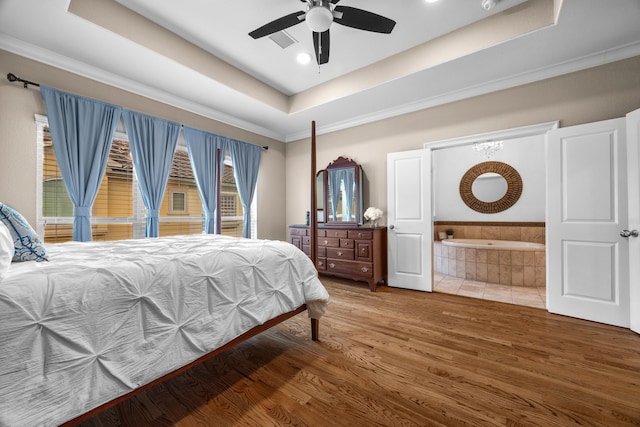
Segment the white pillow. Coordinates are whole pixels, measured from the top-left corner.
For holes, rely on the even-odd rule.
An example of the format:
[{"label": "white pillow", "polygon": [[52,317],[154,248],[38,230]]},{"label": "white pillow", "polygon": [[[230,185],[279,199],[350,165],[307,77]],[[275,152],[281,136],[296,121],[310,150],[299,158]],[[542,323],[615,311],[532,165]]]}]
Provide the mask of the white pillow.
[{"label": "white pillow", "polygon": [[8,271],[11,264],[15,249],[10,231],[1,221],[0,223],[0,282],[3,280]]}]

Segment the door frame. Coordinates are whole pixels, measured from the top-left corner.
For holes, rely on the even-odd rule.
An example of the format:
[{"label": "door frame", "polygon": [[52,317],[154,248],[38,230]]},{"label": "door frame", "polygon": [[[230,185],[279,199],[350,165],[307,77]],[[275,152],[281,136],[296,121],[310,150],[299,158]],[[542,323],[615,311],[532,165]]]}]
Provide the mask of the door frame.
[{"label": "door frame", "polygon": [[[461,146],[470,145],[478,141],[489,140],[504,140],[522,138],[531,136],[544,135],[545,139],[545,158],[547,148],[546,137],[547,134],[550,130],[559,128],[559,121],[551,121],[530,125],[476,134],[424,143],[423,148],[431,151]],[[433,180],[431,180],[431,185],[425,190],[429,192],[425,197],[431,197],[432,208],[434,205],[434,195]],[[433,169],[434,156],[430,152],[431,163],[430,168]],[[433,246],[434,237],[432,232],[428,241]],[[548,256],[546,249],[544,257]],[[546,175],[546,163],[545,165],[545,177]]]},{"label": "door frame", "polygon": [[[640,162],[640,108],[626,114],[627,136],[627,148],[628,202],[628,230],[640,229],[640,175],[638,169]],[[640,262],[640,238],[635,238],[631,237],[629,243],[629,289],[630,329],[639,334],[640,334]]]}]

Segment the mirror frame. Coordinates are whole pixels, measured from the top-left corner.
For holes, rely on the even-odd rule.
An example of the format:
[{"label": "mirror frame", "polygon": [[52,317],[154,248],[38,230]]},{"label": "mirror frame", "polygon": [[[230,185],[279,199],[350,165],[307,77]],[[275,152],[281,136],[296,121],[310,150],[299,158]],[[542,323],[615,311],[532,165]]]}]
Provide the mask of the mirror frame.
[{"label": "mirror frame", "polygon": [[[477,212],[488,214],[503,212],[513,206],[519,199],[521,195],[523,186],[522,180],[520,175],[515,168],[503,162],[489,161],[473,165],[463,176],[460,182],[459,190],[461,198],[468,207]],[[472,185],[476,178],[483,174],[489,172],[497,173],[502,176],[506,181],[508,186],[505,194],[501,199],[491,202],[485,202],[478,199],[472,192]]]},{"label": "mirror frame", "polygon": [[[323,173],[324,175],[323,181],[324,191],[324,223],[334,226],[338,226],[342,225],[347,226],[362,224],[363,217],[362,184],[362,167],[352,159],[340,156],[329,164],[325,169],[318,172],[318,174]],[[328,215],[329,199],[329,194],[328,175],[330,170],[348,169],[353,167],[354,171],[355,184],[354,199],[356,205],[355,220],[353,221],[332,221]]]}]

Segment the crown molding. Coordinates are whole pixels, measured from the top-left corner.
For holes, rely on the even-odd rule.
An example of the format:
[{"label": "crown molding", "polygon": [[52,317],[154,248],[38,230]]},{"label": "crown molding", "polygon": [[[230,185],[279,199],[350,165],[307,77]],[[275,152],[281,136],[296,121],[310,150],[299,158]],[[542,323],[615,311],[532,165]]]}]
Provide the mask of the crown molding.
[{"label": "crown molding", "polygon": [[[427,98],[414,102],[405,104],[324,126],[319,126],[315,132],[319,135],[326,134],[406,114],[497,91],[511,88],[599,66],[640,55],[640,41],[610,49],[526,72],[509,76],[480,84],[466,87],[458,90]],[[285,142],[291,142],[310,137],[308,131],[288,134]]]},{"label": "crown molding", "polygon": [[0,34],[0,49],[52,66],[89,79],[138,95],[215,120],[234,127],[274,139],[284,141],[284,135],[276,133],[271,130],[234,117],[218,110],[212,109],[178,96],[173,95],[161,90],[147,86],[141,83],[70,58],[4,34]]},{"label": "crown molding", "polygon": [[[341,121],[337,121],[317,128],[317,135],[327,134],[418,111],[477,96],[575,72],[640,55],[640,41],[632,43],[548,66],[449,92]],[[103,70],[50,51],[4,34],[0,34],[0,48],[8,51],[123,90],[215,120],[231,126],[286,143],[300,140],[311,137],[308,130],[283,134],[204,106],[186,99]]]}]

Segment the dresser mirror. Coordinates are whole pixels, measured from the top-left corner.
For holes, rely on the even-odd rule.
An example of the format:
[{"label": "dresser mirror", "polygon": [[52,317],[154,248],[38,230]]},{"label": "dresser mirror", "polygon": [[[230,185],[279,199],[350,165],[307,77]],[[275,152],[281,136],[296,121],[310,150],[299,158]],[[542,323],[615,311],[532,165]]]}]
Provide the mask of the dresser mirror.
[{"label": "dresser mirror", "polygon": [[322,177],[323,183],[323,192],[322,205],[324,209],[321,215],[319,207],[318,210],[318,222],[322,216],[325,223],[334,225],[339,224],[350,225],[362,223],[362,215],[363,211],[362,202],[362,170],[361,166],[352,160],[344,157],[339,157],[328,165],[325,170],[319,171],[317,177]]},{"label": "dresser mirror", "polygon": [[321,169],[316,175],[316,203],[317,215],[316,220],[318,223],[322,223],[325,221],[324,216],[324,209],[325,197],[324,186],[326,171]]}]

